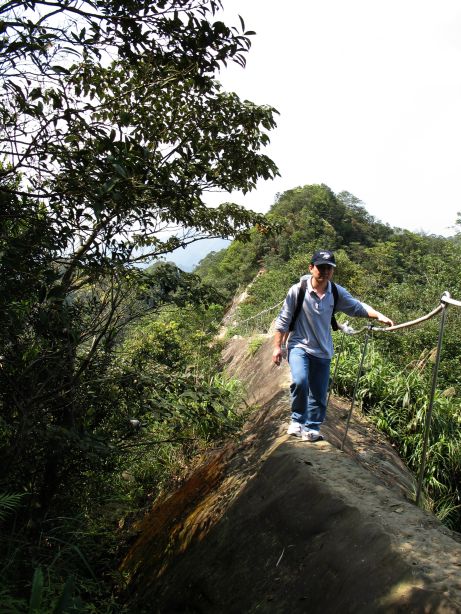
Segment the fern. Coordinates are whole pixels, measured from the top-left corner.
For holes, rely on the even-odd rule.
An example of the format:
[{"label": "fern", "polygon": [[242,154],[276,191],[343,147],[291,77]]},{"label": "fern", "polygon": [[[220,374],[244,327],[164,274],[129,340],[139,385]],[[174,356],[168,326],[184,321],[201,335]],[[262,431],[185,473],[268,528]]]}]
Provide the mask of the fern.
[{"label": "fern", "polygon": [[0,494],[0,521],[2,521],[6,518],[8,514],[15,510],[19,505],[24,494]]}]

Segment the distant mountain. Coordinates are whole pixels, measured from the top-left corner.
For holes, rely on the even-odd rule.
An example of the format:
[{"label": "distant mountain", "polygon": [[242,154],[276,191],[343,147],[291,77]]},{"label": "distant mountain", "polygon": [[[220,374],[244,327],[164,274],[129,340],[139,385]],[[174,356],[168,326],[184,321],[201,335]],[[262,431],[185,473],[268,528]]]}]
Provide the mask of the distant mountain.
[{"label": "distant mountain", "polygon": [[183,249],[178,249],[171,253],[164,256],[166,260],[174,263],[185,272],[191,272],[202,259],[208,254],[213,251],[219,251],[229,246],[230,242],[229,240],[216,238],[217,239],[204,239],[191,244]]}]

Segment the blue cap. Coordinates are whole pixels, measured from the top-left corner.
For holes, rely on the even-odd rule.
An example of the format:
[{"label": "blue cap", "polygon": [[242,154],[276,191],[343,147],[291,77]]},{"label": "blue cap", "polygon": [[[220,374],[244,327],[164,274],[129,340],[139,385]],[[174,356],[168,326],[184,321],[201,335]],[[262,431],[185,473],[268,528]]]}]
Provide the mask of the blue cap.
[{"label": "blue cap", "polygon": [[335,258],[334,255],[331,251],[325,250],[320,250],[315,252],[311,260],[311,264],[315,265],[319,265],[326,264],[336,268]]}]

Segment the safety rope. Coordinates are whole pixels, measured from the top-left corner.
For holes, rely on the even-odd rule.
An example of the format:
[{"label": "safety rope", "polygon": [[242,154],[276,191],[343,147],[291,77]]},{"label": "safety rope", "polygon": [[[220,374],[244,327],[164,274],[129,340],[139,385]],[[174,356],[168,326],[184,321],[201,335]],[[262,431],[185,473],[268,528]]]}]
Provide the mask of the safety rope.
[{"label": "safety rope", "polygon": [[[355,330],[349,328],[346,334],[351,335],[358,335],[372,328],[374,331],[385,332],[392,332],[417,325],[434,317],[443,310],[445,304],[450,304],[456,306],[461,307],[461,301],[450,298],[450,293],[446,292],[441,296],[441,304],[429,313],[414,320],[388,327],[380,327],[369,324],[359,329]],[[276,304],[263,310],[257,314],[243,320],[237,322],[238,326],[242,325],[259,317],[281,306],[284,301],[281,301]]]},{"label": "safety rope", "polygon": [[438,373],[440,362],[443,336],[447,310],[448,305],[452,305],[457,307],[461,307],[461,301],[452,298],[447,290],[442,296],[440,305],[428,314],[417,319],[398,325],[383,328],[370,325],[358,331],[350,331],[346,334],[359,334],[365,330],[367,331],[364,342],[360,364],[358,370],[350,409],[348,415],[345,431],[341,445],[342,451],[347,436],[349,425],[353,410],[357,391],[362,372],[362,369],[367,347],[368,335],[370,331],[383,332],[388,332],[410,327],[430,319],[442,311],[439,331],[436,356],[433,371],[431,388],[428,407],[426,414],[425,426],[423,438],[423,447],[421,457],[421,464],[418,479],[415,504],[419,506],[426,463],[431,420],[437,383]]},{"label": "safety rope", "polygon": [[456,300],[451,298],[448,292],[445,292],[441,299],[441,300],[443,303],[450,304],[456,306],[461,307],[461,301]]},{"label": "safety rope", "polygon": [[[356,335],[360,334],[365,331],[369,330],[371,327],[374,331],[385,332],[391,332],[402,329],[411,327],[419,324],[430,319],[435,316],[442,311],[444,307],[442,303],[434,309],[434,310],[423,316],[414,320],[409,321],[404,323],[387,327],[378,327],[371,324],[360,329],[352,331],[346,334]],[[459,306],[461,306],[461,302],[458,302]]]},{"label": "safety rope", "polygon": [[237,323],[238,327],[247,322],[255,319],[266,313],[267,313],[279,307],[283,304],[284,301],[280,301],[280,302],[273,306],[262,311],[255,315],[245,319],[245,320],[238,321]]}]

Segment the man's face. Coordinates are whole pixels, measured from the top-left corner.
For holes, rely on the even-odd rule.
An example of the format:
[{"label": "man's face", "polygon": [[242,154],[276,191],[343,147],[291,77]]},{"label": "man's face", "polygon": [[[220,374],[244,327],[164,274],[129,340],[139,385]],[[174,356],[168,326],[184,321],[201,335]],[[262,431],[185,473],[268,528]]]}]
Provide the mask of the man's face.
[{"label": "man's face", "polygon": [[309,267],[310,272],[315,280],[319,283],[323,283],[327,281],[330,281],[333,276],[334,272],[334,267],[328,264],[324,264],[316,265],[310,264]]}]

